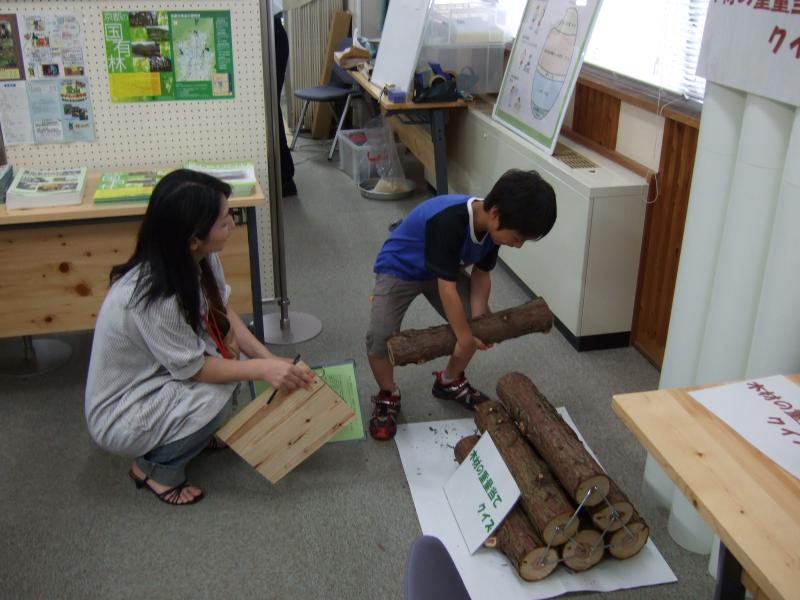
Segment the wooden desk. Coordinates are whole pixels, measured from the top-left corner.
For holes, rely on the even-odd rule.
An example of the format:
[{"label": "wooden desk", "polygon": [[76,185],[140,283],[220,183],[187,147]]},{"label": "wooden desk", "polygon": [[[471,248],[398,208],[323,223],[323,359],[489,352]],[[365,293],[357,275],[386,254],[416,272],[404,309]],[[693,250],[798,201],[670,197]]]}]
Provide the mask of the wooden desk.
[{"label": "wooden desk", "polygon": [[[401,126],[424,124],[429,124],[432,145],[433,165],[436,181],[436,191],[440,195],[449,193],[447,178],[446,139],[446,121],[447,111],[467,107],[471,105],[463,100],[448,102],[416,103],[412,102],[396,103],[389,101],[385,95],[381,98],[381,88],[373,83],[360,71],[350,71],[349,73],[358,84],[371,96],[378,101],[382,112],[388,116],[397,115]],[[392,124],[392,128],[399,134],[401,139],[420,160],[424,164],[429,164],[426,150],[423,143],[412,133],[408,133],[408,139],[404,139],[403,128]]]},{"label": "wooden desk", "polygon": [[[653,391],[613,396],[612,408],[647,449],[722,540],[720,567],[715,598],[743,597],[742,572],[770,599],[797,599],[800,590],[800,481],[779,467],[686,393],[690,388]],[[789,378],[800,384],[800,374]]]},{"label": "wooden desk", "polygon": [[[139,226],[147,203],[119,203],[95,205],[92,200],[100,172],[90,172],[83,201],[80,205],[8,211],[5,205],[0,206],[0,337],[19,336],[90,329],[94,327],[96,316],[108,288],[108,278],[111,267],[128,259],[133,251]],[[222,254],[226,277],[232,288],[231,304],[239,311],[248,313],[252,310],[257,336],[263,340],[263,327],[255,208],[266,204],[263,193],[258,186],[254,195],[230,199],[230,207],[245,211],[247,227],[236,227]]]}]

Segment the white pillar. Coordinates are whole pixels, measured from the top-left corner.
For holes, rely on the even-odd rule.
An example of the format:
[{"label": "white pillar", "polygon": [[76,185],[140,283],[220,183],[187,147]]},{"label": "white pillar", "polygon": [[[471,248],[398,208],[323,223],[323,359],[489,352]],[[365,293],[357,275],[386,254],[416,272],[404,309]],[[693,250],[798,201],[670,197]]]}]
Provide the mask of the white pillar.
[{"label": "white pillar", "polygon": [[781,187],[777,202],[755,326],[746,369],[746,377],[762,377],[781,373],[785,374],[800,372],[800,164],[800,109],[796,109],[786,156]]}]

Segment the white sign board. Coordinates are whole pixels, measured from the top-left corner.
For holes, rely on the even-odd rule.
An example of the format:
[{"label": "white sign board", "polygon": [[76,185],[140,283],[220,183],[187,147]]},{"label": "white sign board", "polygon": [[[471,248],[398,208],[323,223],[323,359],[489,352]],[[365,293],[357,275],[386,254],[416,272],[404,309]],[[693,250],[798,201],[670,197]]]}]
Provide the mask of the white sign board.
[{"label": "white sign board", "polygon": [[772,1],[754,0],[746,2],[730,2],[714,1],[709,3],[697,71],[698,75],[718,84],[755,94],[795,106],[800,106],[800,4],[795,1]]},{"label": "white sign board", "polygon": [[405,91],[408,99],[412,97],[412,84],[425,26],[432,0],[392,0],[388,8],[371,78],[372,82],[380,87],[389,86]]},{"label": "white sign board", "polygon": [[497,449],[489,433],[485,432],[467,457],[443,487],[451,509],[470,553],[474,553],[500,524],[520,496],[520,490]]},{"label": "white sign board", "polygon": [[722,420],[752,445],[794,476],[800,479],[800,387],[783,376],[774,376],[690,392],[691,396]]},{"label": "white sign board", "polygon": [[583,59],[590,34],[601,4],[601,0],[587,0],[580,2],[573,0],[529,0],[513,46],[493,115],[494,119],[516,132],[538,147],[552,154]]}]

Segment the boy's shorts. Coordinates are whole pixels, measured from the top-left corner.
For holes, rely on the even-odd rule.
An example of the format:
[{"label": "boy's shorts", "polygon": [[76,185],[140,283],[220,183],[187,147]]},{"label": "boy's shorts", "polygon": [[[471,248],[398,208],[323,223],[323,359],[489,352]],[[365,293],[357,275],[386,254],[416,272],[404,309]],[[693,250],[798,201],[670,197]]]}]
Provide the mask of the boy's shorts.
[{"label": "boy's shorts", "polygon": [[[423,294],[438,313],[446,319],[436,279],[420,281],[406,281],[391,275],[377,273],[371,301],[370,321],[366,337],[366,349],[368,357],[383,358],[388,356],[386,342],[391,335],[400,330],[403,318],[410,304],[419,294]],[[457,282],[457,288],[468,319],[471,318],[470,295],[470,276],[462,269]]]}]

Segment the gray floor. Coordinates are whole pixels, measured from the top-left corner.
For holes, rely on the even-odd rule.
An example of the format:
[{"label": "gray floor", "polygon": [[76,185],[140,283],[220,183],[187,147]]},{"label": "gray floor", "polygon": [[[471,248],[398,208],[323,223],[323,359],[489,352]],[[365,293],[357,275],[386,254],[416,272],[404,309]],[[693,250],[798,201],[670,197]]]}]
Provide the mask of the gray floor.
[{"label": "gray floor", "polygon": [[[86,598],[171,597],[384,599],[401,598],[405,552],[420,530],[395,443],[349,442],[326,446],[274,487],[230,451],[203,454],[190,467],[191,478],[205,488],[207,498],[191,508],[172,508],[134,487],[126,475],[129,461],[106,454],[94,446],[85,431],[82,402],[92,332],[59,336],[74,348],[70,363],[53,373],[24,380],[0,376],[0,432],[4,441],[0,469],[0,533],[0,598]],[[300,352],[308,363],[355,358],[362,410],[366,419],[373,387],[362,344],[372,280],[371,263],[387,233],[386,226],[427,196],[427,191],[408,201],[386,203],[360,198],[352,181],[325,161],[322,146],[303,139],[297,151],[299,197],[285,201],[289,289],[293,309],[314,314],[324,322],[323,334],[308,343],[276,349],[288,356]],[[675,584],[609,594],[614,598],[692,599],[712,597],[713,581],[706,573],[707,560],[677,548],[666,533],[666,513],[639,494],[645,453],[610,410],[611,394],[657,387],[659,373],[632,348],[578,354],[556,330],[503,343],[477,357],[469,372],[474,385],[491,392],[498,377],[513,369],[527,373],[554,404],[566,406],[591,447],[651,524],[653,539],[680,580]],[[404,367],[396,375],[403,394],[403,421],[414,422],[465,417],[468,413],[430,397],[431,371],[442,366],[442,359],[428,365]],[[529,297],[502,268],[496,269],[491,307],[498,309],[520,304]],[[419,327],[438,323],[438,316],[421,300],[412,305],[405,325]],[[411,174],[421,181],[410,161]]]}]

